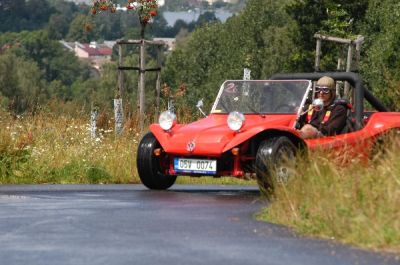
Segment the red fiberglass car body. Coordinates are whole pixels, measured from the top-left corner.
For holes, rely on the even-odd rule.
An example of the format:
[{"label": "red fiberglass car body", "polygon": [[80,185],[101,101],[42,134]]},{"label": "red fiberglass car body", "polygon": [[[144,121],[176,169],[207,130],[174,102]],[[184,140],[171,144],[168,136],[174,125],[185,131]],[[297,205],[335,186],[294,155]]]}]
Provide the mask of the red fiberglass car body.
[{"label": "red fiberglass car body", "polygon": [[[304,73],[275,75],[269,80],[228,80],[221,85],[218,95],[209,115],[195,122],[188,124],[179,124],[175,122],[175,115],[168,111],[161,114],[159,124],[152,124],[149,131],[139,143],[137,157],[137,169],[143,184],[150,189],[166,189],[173,185],[178,175],[203,176],[231,176],[241,178],[253,175],[266,189],[272,186],[273,175],[283,180],[291,175],[283,160],[293,160],[297,151],[319,149],[342,153],[347,152],[349,157],[362,155],[367,159],[378,141],[379,137],[400,128],[400,113],[391,112],[363,86],[363,82],[357,73],[333,72],[330,73]],[[313,82],[326,75],[338,81],[347,81],[351,86],[353,106],[348,112],[348,121],[343,133],[333,136],[303,140],[296,129],[296,123],[313,96]],[[368,102],[371,110],[364,111],[364,102]]]}]

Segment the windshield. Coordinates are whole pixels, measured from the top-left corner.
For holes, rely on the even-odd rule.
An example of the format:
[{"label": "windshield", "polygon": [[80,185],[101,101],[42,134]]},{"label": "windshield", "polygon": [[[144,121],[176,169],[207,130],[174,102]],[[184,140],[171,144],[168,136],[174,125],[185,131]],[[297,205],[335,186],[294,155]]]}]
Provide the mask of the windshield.
[{"label": "windshield", "polygon": [[300,108],[303,106],[307,96],[307,94],[311,87],[311,81],[303,80],[292,80],[288,81],[276,80],[228,80],[223,83],[216,100],[212,108],[211,113],[228,113],[233,111],[237,111],[246,114],[270,114],[277,113],[290,114],[299,113]]}]

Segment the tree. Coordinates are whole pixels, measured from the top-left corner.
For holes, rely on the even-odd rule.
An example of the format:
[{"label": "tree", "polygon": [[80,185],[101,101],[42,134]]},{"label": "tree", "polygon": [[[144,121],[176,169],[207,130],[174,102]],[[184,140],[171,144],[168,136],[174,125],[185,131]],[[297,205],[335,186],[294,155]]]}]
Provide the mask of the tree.
[{"label": "tree", "polygon": [[24,16],[25,12],[24,5],[25,7],[25,0],[2,0],[0,3],[0,32],[13,31],[15,31],[20,29],[20,24],[18,20],[19,20]]},{"label": "tree", "polygon": [[38,106],[47,99],[47,94],[44,83],[41,78],[41,72],[36,63],[32,61],[28,61],[18,57],[10,52],[0,55],[0,71],[3,75],[0,75],[0,93],[4,96],[8,98],[10,110],[19,113],[29,110],[35,113]]},{"label": "tree", "polygon": [[100,37],[97,33],[97,29],[91,30],[83,30],[88,24],[88,19],[86,15],[80,14],[75,17],[72,21],[69,27],[69,30],[67,36],[67,40],[72,40],[80,42],[87,43],[94,39],[98,39]]},{"label": "tree", "polygon": [[34,61],[41,70],[42,74],[39,76],[49,82],[56,80],[60,80],[64,86],[69,86],[76,80],[82,79],[84,80],[89,78],[89,66],[81,62],[75,57],[73,53],[64,50],[58,41],[50,39],[47,30],[43,30],[41,31],[15,33],[7,33],[0,36],[0,47],[10,47],[5,51],[12,53],[18,57],[20,57],[27,61]]},{"label": "tree", "polygon": [[47,22],[49,18],[54,11],[47,0],[28,0],[30,1],[22,0],[2,0],[0,4],[0,32],[14,31],[29,30],[34,30],[43,27]]},{"label": "tree", "polygon": [[51,15],[49,19],[48,25],[48,29],[50,38],[58,40],[65,38],[67,34],[69,29],[69,25],[76,15],[78,14],[79,10],[76,5],[72,2],[67,2],[63,0],[56,0],[52,4],[56,12]]},{"label": "tree", "polygon": [[367,36],[366,41],[363,47],[365,51],[361,66],[361,73],[366,77],[367,83],[372,90],[393,110],[400,110],[400,91],[399,93],[400,79],[400,14],[398,11],[400,7],[400,2],[392,0],[383,0],[381,1],[371,0],[369,8],[366,15],[366,20],[362,32]]},{"label": "tree", "polygon": [[[314,34],[319,32],[328,35],[347,38],[351,38],[357,34],[357,26],[362,23],[368,4],[368,0],[354,1],[350,2],[345,0],[338,1],[334,0],[317,1],[311,0],[295,1],[286,7],[288,14],[297,22],[299,31],[294,40],[299,52],[293,56],[292,64],[293,68],[299,71],[313,71],[315,56],[315,43]],[[322,60],[321,64],[323,69],[332,70],[336,68],[337,55],[340,53],[337,46],[331,44],[327,44],[322,47],[322,53],[326,55]]]},{"label": "tree", "polygon": [[220,22],[218,18],[216,17],[214,12],[211,12],[207,11],[202,14],[201,14],[197,20],[197,24],[198,26],[202,26],[208,23],[211,23]]},{"label": "tree", "polygon": [[[186,83],[188,91],[186,97],[188,101],[186,105],[195,106],[195,102],[202,97],[205,101],[206,107],[210,107],[220,85],[225,79],[241,79],[243,75],[243,67],[251,68],[253,79],[265,78],[277,71],[282,71],[288,67],[285,62],[296,49],[290,37],[292,32],[295,32],[296,26],[291,32],[290,28],[295,25],[283,8],[288,1],[256,0],[251,0],[240,15],[230,18],[223,24],[218,23],[208,24],[195,30],[188,38],[184,44],[179,46],[167,59],[166,66],[162,75],[166,83],[174,89]],[[274,42],[269,38],[275,38]]]}]

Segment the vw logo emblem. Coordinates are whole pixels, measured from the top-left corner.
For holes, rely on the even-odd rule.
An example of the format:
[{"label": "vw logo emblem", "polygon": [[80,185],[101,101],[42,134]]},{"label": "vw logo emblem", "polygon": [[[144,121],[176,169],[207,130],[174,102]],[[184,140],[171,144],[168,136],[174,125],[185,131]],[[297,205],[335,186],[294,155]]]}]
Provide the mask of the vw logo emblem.
[{"label": "vw logo emblem", "polygon": [[187,151],[192,152],[193,152],[194,148],[195,148],[195,144],[194,140],[190,140],[187,144]]}]

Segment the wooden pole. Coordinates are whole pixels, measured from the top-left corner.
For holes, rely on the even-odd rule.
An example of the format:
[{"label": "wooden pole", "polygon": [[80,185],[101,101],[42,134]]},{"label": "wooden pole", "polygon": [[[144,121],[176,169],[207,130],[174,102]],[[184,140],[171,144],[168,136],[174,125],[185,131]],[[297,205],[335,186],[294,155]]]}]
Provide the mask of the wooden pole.
[{"label": "wooden pole", "polygon": [[361,55],[361,43],[359,42],[357,43],[356,44],[356,48],[355,46],[356,52],[356,69],[359,70],[360,59]]},{"label": "wooden pole", "polygon": [[344,44],[351,44],[352,42],[352,40],[350,39],[339,38],[337,37],[327,36],[319,34],[314,34],[314,37],[319,40],[331,41],[334,42]]},{"label": "wooden pole", "polygon": [[320,71],[320,66],[321,50],[321,39],[317,39],[316,46],[316,53],[315,66],[315,70],[316,72]]},{"label": "wooden pole", "polygon": [[96,129],[97,131],[96,124],[98,112],[97,110],[93,105],[93,104],[92,102],[91,115],[90,123],[91,127],[91,138],[93,141],[96,137]]},{"label": "wooden pole", "polygon": [[145,65],[145,44],[143,38],[140,47],[140,83],[139,104],[139,112],[140,110],[139,116],[140,120],[139,121],[139,126],[142,133],[144,129],[145,108],[145,70],[146,72]]},{"label": "wooden pole", "polygon": [[348,46],[347,60],[346,65],[346,72],[350,72],[351,71],[352,57],[352,46],[350,43]]},{"label": "wooden pole", "polygon": [[[123,94],[124,90],[123,86],[124,82],[123,77],[123,71],[120,69],[118,69],[118,79],[119,95],[122,99],[123,98]],[[119,46],[119,67],[123,66],[122,46],[120,43]]]},{"label": "wooden pole", "polygon": [[156,108],[155,117],[155,121],[156,123],[159,115],[160,105],[160,89],[161,83],[160,85],[161,79],[161,46],[158,45],[157,48],[157,66],[160,70],[157,71],[156,90]]},{"label": "wooden pole", "polygon": [[[118,69],[118,89],[117,94],[114,100],[114,107],[115,127],[115,135],[118,136],[122,133],[123,125],[123,103],[122,101],[124,88],[123,90],[123,73],[121,69]],[[122,49],[122,45],[119,45],[119,62],[118,60],[119,67],[122,66],[123,62]]]},{"label": "wooden pole", "polygon": [[[347,59],[346,66],[346,72],[350,72],[351,71],[352,57],[352,44],[349,44],[348,47]],[[347,98],[349,98],[349,92],[350,86],[348,82],[345,82],[344,95]]]},{"label": "wooden pole", "polygon": [[[341,98],[340,87],[340,86],[339,82],[336,82],[336,95],[340,98]],[[341,71],[342,65],[342,59],[340,56],[338,59],[337,67],[337,71]]]}]

